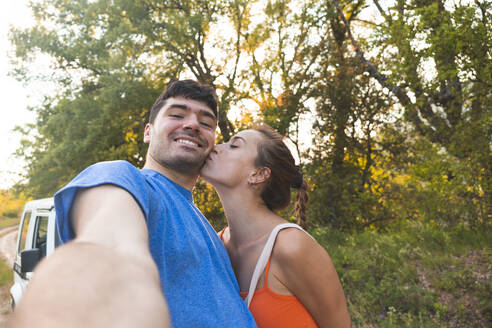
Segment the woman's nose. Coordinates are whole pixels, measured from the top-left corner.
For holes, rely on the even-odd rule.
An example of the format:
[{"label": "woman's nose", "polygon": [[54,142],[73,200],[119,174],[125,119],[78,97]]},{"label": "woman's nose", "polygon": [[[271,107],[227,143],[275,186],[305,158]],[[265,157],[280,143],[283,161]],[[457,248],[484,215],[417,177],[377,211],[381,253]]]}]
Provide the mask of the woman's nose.
[{"label": "woman's nose", "polygon": [[224,144],[216,144],[213,149],[212,152],[216,154],[222,153],[221,152],[224,146]]}]

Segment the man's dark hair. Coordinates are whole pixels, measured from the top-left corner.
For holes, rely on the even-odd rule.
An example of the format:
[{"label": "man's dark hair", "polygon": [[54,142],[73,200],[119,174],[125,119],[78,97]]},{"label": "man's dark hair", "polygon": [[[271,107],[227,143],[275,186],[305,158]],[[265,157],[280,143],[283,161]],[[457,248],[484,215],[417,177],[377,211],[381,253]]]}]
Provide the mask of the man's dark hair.
[{"label": "man's dark hair", "polygon": [[166,99],[174,97],[181,97],[202,102],[206,104],[214,113],[217,118],[217,98],[214,86],[203,84],[193,80],[178,80],[170,83],[164,91],[158,98],[150,110],[149,123],[153,123],[161,108],[165,105]]}]

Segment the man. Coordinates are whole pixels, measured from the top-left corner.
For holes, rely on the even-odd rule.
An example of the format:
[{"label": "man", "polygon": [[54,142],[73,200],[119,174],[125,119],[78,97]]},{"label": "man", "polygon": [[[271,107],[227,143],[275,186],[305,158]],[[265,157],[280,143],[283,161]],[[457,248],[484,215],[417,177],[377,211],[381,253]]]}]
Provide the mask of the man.
[{"label": "man", "polygon": [[190,80],[172,82],[153,105],[144,134],[144,142],[149,143],[145,166],[141,171],[124,161],[102,162],[87,168],[54,196],[58,227],[62,240],[69,243],[61,247],[38,268],[23,299],[15,312],[13,326],[63,327],[167,327],[166,298],[172,327],[255,327],[252,317],[239,295],[238,287],[225,249],[213,229],[193,203],[191,192],[203,163],[214,146],[217,117],[217,103],[213,89]]}]

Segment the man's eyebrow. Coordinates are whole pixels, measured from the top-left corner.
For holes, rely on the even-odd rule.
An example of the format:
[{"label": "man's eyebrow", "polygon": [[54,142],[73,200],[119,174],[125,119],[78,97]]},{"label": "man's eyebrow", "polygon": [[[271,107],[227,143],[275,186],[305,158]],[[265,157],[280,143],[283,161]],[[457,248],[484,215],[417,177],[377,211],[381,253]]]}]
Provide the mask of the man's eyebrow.
[{"label": "man's eyebrow", "polygon": [[189,110],[190,108],[187,106],[183,104],[178,104],[175,103],[171,104],[168,108],[168,109],[173,108],[177,108],[185,110]]},{"label": "man's eyebrow", "polygon": [[[178,104],[174,103],[169,106],[168,109],[175,108],[177,108],[189,111],[190,109],[191,108],[184,104]],[[217,120],[216,116],[210,112],[206,110],[201,109],[199,112],[201,115],[209,117],[215,121]]]},{"label": "man's eyebrow", "polygon": [[213,114],[208,111],[204,110],[200,110],[200,114],[204,116],[206,116],[214,120],[215,121],[217,121],[217,117]]}]

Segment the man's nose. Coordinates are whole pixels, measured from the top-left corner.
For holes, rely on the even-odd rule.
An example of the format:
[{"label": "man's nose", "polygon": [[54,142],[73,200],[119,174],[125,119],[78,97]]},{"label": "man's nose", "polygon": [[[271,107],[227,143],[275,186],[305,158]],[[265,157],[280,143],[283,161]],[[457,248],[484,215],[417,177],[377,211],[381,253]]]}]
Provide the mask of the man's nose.
[{"label": "man's nose", "polygon": [[183,123],[183,128],[189,130],[197,131],[198,132],[200,128],[200,124],[197,116],[195,115],[188,115]]}]

